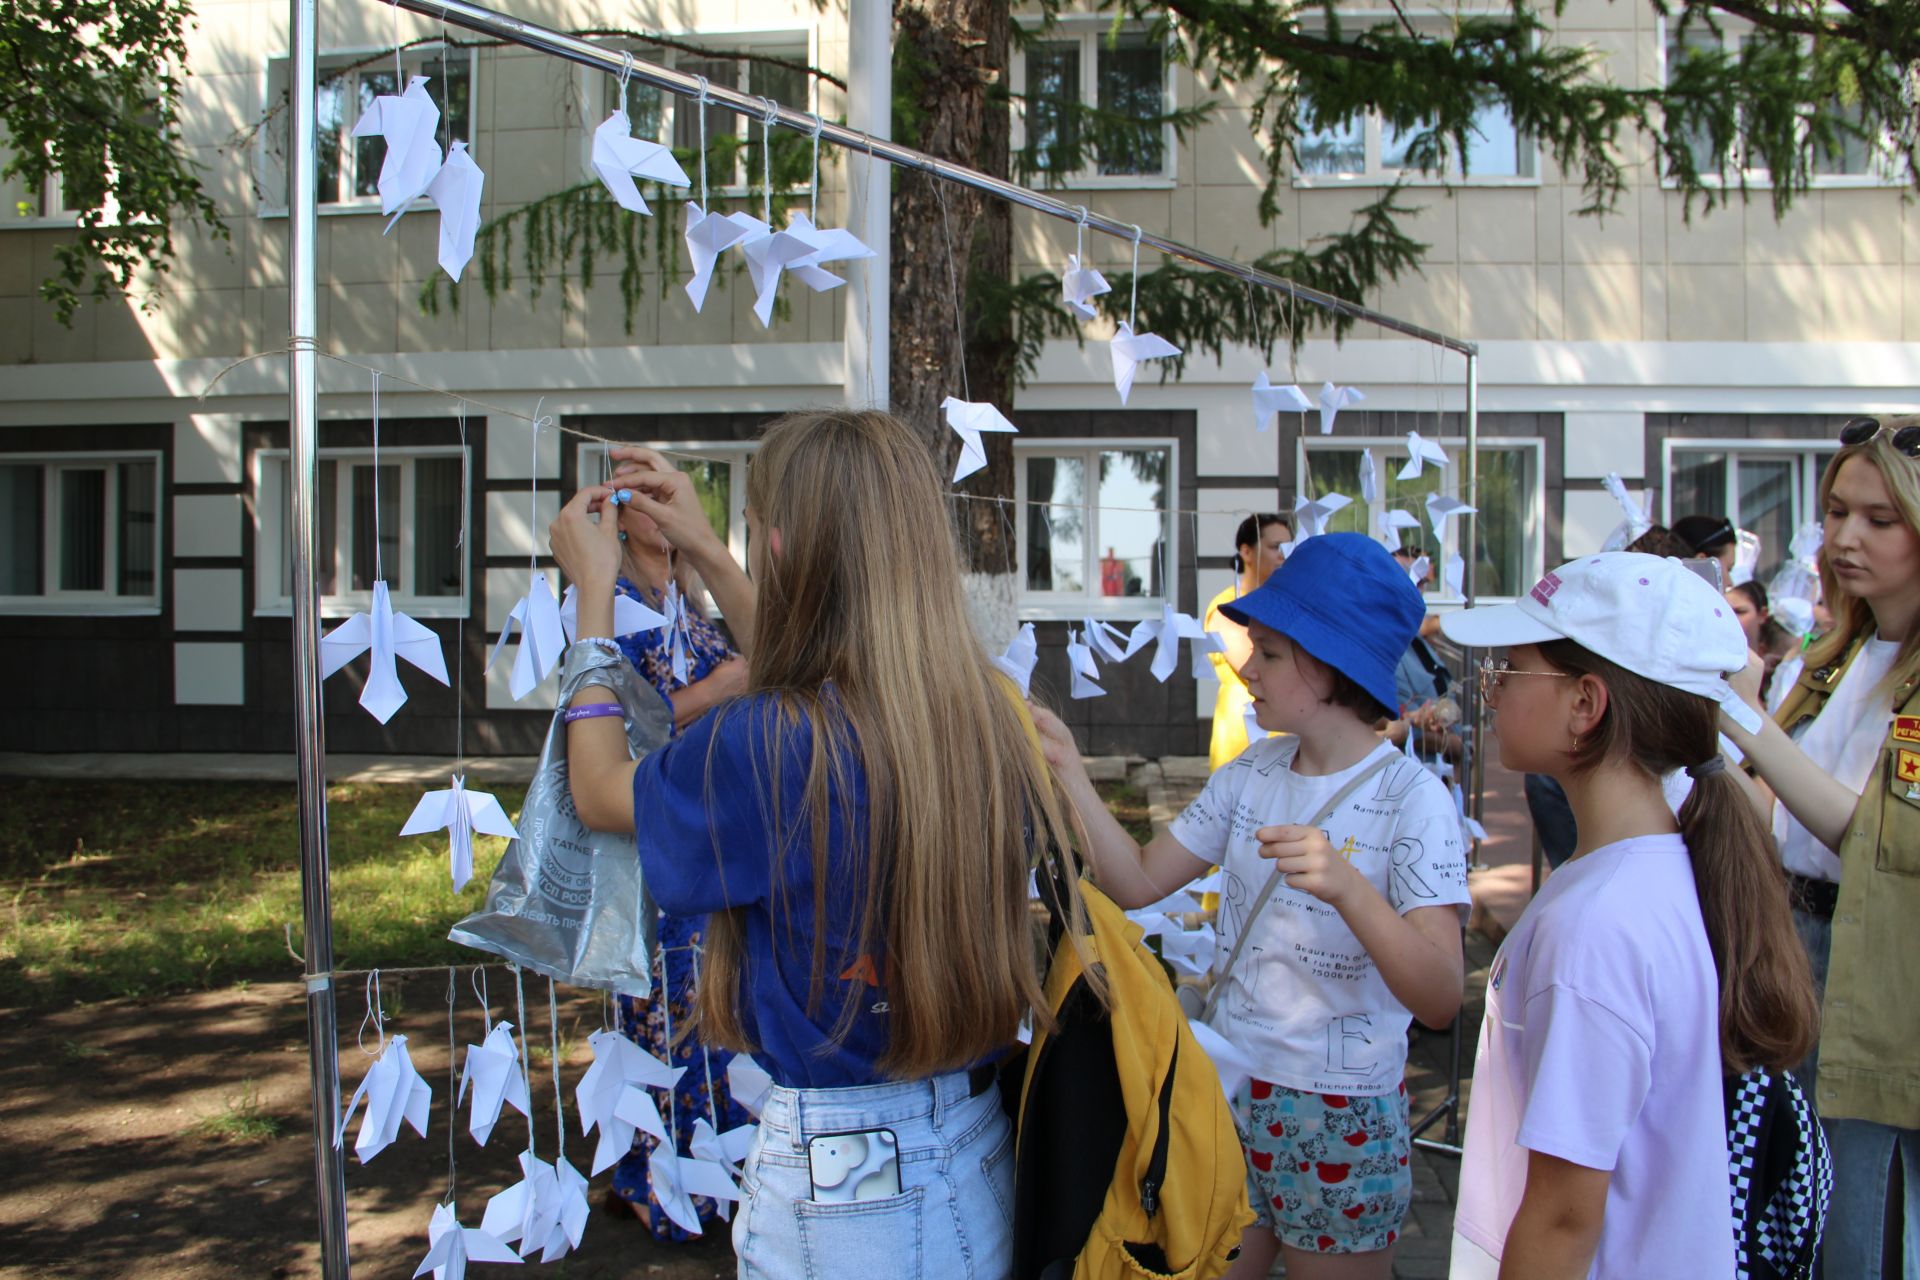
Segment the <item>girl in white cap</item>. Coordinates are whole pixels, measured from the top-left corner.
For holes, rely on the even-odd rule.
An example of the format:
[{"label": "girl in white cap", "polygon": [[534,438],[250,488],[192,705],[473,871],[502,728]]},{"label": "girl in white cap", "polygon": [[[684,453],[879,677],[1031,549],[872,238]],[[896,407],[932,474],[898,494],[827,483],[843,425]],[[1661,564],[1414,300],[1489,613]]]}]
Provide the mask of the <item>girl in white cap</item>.
[{"label": "girl in white cap", "polygon": [[[1738,1273],[1723,1080],[1758,1064],[1781,1069],[1796,1063],[1814,1039],[1817,1015],[1807,963],[1789,922],[1785,881],[1754,807],[1718,750],[1720,708],[1737,702],[1724,677],[1744,667],[1747,649],[1738,622],[1720,594],[1678,562],[1629,552],[1580,559],[1549,574],[1515,604],[1464,611],[1443,621],[1448,636],[1467,647],[1507,649],[1481,666],[1504,768],[1550,775],[1563,785],[1576,815],[1579,845],[1524,912],[1491,966],[1456,1218],[1453,1277],[1730,1277]],[[1661,778],[1684,768],[1695,783],[1677,818],[1663,795]]]}]

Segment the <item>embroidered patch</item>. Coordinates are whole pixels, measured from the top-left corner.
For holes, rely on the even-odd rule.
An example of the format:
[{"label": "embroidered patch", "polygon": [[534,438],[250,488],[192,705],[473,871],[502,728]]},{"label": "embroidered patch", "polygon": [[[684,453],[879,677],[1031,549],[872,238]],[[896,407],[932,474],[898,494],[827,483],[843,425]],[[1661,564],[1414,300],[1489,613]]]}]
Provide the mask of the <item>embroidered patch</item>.
[{"label": "embroidered patch", "polygon": [[1910,783],[1920,783],[1920,752],[1904,749],[1899,749],[1896,761],[1896,775],[1899,781]]},{"label": "embroidered patch", "polygon": [[1892,737],[1897,741],[1920,743],[1920,716],[1895,716]]},{"label": "embroidered patch", "polygon": [[1531,590],[1529,594],[1542,606],[1548,605],[1552,597],[1563,584],[1561,579],[1554,573],[1548,572]]}]

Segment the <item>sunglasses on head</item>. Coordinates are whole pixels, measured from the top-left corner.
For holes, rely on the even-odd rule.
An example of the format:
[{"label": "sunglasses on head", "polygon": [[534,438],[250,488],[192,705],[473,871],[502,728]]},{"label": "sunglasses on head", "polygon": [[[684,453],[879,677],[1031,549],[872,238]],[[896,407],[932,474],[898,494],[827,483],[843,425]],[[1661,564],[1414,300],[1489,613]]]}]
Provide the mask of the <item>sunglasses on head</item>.
[{"label": "sunglasses on head", "polygon": [[1838,435],[1839,442],[1849,447],[1868,443],[1886,430],[1892,430],[1891,442],[1894,448],[1909,458],[1920,459],[1920,423],[1914,423],[1894,429],[1877,418],[1863,417],[1851,420],[1841,427]]}]

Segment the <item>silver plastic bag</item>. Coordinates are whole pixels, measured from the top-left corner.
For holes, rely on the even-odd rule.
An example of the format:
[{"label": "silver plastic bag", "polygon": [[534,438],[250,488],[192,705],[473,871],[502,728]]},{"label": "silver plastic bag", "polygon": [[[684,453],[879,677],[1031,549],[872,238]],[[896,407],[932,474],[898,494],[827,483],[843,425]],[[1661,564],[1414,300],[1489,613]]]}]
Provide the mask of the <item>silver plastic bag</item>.
[{"label": "silver plastic bag", "polygon": [[669,740],[673,719],[666,701],[643,682],[623,655],[597,644],[576,644],[566,651],[558,703],[534,777],[516,822],[520,836],[509,843],[491,879],[485,907],[456,924],[448,936],[455,942],[496,954],[521,967],[566,983],[641,997],[651,993],[650,958],[656,931],[656,909],[645,889],[633,836],[590,830],[578,817],[570,790],[564,710],[579,689],[593,684],[611,689],[621,704],[630,751],[639,759]]}]

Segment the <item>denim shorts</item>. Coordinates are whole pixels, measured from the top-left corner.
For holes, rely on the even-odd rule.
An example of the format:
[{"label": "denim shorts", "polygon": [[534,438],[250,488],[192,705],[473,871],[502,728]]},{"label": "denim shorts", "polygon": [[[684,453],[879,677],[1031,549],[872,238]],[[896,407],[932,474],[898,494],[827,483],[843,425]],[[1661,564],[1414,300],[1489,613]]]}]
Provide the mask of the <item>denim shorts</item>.
[{"label": "denim shorts", "polygon": [[[958,1072],[923,1081],[834,1089],[797,1090],[773,1087],[762,1108],[759,1131],[745,1163],[741,1184],[745,1201],[733,1224],[733,1241],[741,1280],[877,1280],[881,1277],[932,1280],[1002,1280],[1012,1270],[1013,1136],[995,1085],[971,1097],[968,1073]],[[842,1203],[815,1202],[806,1145],[813,1136],[888,1128],[897,1138],[902,1193],[888,1198]]]}]

